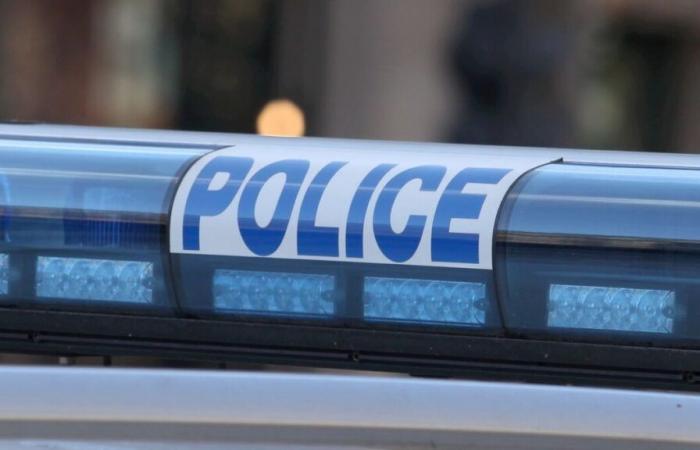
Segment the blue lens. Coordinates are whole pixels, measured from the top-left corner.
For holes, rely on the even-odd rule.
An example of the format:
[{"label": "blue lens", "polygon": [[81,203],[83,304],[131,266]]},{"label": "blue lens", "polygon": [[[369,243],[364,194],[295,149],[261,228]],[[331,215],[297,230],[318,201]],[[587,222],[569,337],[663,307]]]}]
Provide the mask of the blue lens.
[{"label": "blue lens", "polygon": [[0,295],[7,295],[9,291],[9,256],[6,254],[0,254]]},{"label": "blue lens", "polygon": [[547,323],[549,327],[642,332],[669,334],[673,332],[674,318],[677,314],[677,310],[674,292],[665,290],[635,289],[620,287],[607,287],[552,284],[549,290],[548,315]]},{"label": "blue lens", "polygon": [[335,313],[336,298],[335,277],[331,275],[254,271],[228,270],[216,270],[213,279],[213,287],[215,308],[220,311],[232,311],[258,313],[268,313],[290,315],[316,315],[329,316]]},{"label": "blue lens", "polygon": [[16,248],[48,249],[79,248],[111,249],[115,251],[159,253],[167,217],[169,197],[173,184],[177,182],[181,170],[189,161],[207,151],[199,148],[187,149],[154,144],[131,144],[0,139],[0,212],[5,219],[0,221],[0,233],[4,225],[7,238]]},{"label": "blue lens", "polygon": [[93,186],[88,183],[75,183],[71,195],[73,201],[83,205],[84,210],[71,212],[64,217],[64,224],[65,242],[67,246],[86,246],[102,248],[106,247],[123,249],[132,248],[141,250],[158,248],[154,244],[158,242],[159,232],[159,225],[153,217],[126,214],[118,210],[113,209],[118,205],[137,205],[144,197],[140,189],[128,189],[121,186]]},{"label": "blue lens", "polygon": [[484,325],[486,318],[486,287],[484,283],[391,278],[367,277],[364,283],[364,317],[369,319],[397,321],[428,322],[474,325]]},{"label": "blue lens", "polygon": [[94,259],[52,257],[40,256],[37,261],[36,286],[36,296],[40,298],[53,298],[107,301],[149,304],[153,302],[153,266],[152,262]]}]

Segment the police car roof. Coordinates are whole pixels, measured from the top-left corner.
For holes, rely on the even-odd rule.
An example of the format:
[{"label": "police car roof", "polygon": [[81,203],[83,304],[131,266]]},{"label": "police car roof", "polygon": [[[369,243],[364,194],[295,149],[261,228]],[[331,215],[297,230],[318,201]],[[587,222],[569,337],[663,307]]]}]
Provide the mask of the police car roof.
[{"label": "police car roof", "polygon": [[64,448],[98,448],[179,448],[246,448],[390,448],[463,448],[576,449],[700,448],[700,427],[696,426],[700,409],[700,396],[688,394],[465,381],[433,380],[379,376],[136,369],[60,367],[5,367],[0,373],[0,433],[0,450],[21,442],[21,447],[43,448],[47,441]]}]

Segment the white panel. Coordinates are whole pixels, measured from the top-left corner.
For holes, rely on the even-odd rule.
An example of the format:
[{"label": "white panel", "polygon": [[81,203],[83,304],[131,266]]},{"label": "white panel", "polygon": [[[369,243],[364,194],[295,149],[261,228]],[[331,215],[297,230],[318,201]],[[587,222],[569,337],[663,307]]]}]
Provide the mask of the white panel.
[{"label": "white panel", "polygon": [[[376,148],[376,151],[330,146],[289,147],[272,142],[268,145],[245,144],[212,152],[198,160],[184,176],[175,198],[171,218],[170,248],[172,252],[247,257],[260,256],[242,236],[239,224],[241,195],[251,185],[250,181],[259,170],[273,163],[291,159],[307,161],[309,165],[293,204],[291,214],[282,241],[275,251],[264,256],[285,259],[331,260],[386,264],[397,263],[412,265],[488,269],[492,268],[492,238],[497,214],[502,201],[511,185],[525,172],[555,159],[551,156],[533,155],[520,151],[490,153],[478,147],[466,147],[461,151],[430,151],[411,145],[404,150]],[[473,168],[495,169],[506,173],[496,184],[476,182],[466,184],[461,193],[484,195],[483,204],[476,219],[455,218],[451,220],[449,229],[455,242],[459,244],[461,236],[468,233],[478,235],[478,259],[447,261],[434,255],[433,228],[436,210],[450,181],[463,170]],[[221,157],[236,157],[251,158],[254,162],[242,184],[223,211],[213,216],[202,216],[199,222],[199,249],[188,248],[183,242],[183,225],[189,196],[203,169],[215,159]],[[417,215],[426,219],[417,249],[408,259],[398,259],[387,254],[387,245],[382,246],[375,235],[376,215],[378,198],[393,178],[404,171],[425,166],[438,166],[444,169],[443,174],[435,177],[439,182],[434,189],[429,189],[417,178],[402,184],[390,208],[391,232],[399,234],[403,232],[410,216]],[[337,230],[338,242],[329,256],[299,254],[297,236],[301,204],[312,181],[322,168],[333,162],[345,162],[325,186],[315,217],[316,227],[330,227]],[[365,216],[362,237],[363,256],[359,258],[346,253],[346,231],[351,204],[360,184],[370,171],[383,163],[395,165],[382,178],[373,190]],[[275,175],[263,184],[255,205],[256,226],[267,227],[278,204],[286,177]],[[205,183],[214,198],[223,185],[221,171],[199,181]],[[205,195],[201,201],[209,201]]]}]

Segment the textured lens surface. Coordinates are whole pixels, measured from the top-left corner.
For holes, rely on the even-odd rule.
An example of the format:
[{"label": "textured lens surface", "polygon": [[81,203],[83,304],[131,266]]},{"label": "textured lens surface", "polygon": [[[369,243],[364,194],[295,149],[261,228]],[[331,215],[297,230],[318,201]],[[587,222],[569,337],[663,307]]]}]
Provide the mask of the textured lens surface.
[{"label": "textured lens surface", "polygon": [[0,295],[7,295],[9,291],[9,256],[6,254],[0,254]]},{"label": "textured lens surface", "polygon": [[486,287],[483,283],[390,278],[366,277],[364,284],[364,316],[369,319],[376,319],[419,322],[431,322],[476,325],[484,325],[486,316]]},{"label": "textured lens surface", "polygon": [[213,278],[214,300],[216,309],[233,311],[301,315],[333,315],[335,311],[336,298],[335,277],[331,275],[254,271],[224,270],[216,270]]},{"label": "textured lens surface", "polygon": [[40,256],[37,262],[36,293],[39,297],[109,301],[141,303],[151,303],[153,298],[153,264],[149,262],[55,257]]},{"label": "textured lens surface", "polygon": [[607,287],[552,284],[549,291],[548,318],[548,326],[553,327],[662,333],[672,333],[676,308],[674,292],[665,290],[635,289],[620,287]]}]

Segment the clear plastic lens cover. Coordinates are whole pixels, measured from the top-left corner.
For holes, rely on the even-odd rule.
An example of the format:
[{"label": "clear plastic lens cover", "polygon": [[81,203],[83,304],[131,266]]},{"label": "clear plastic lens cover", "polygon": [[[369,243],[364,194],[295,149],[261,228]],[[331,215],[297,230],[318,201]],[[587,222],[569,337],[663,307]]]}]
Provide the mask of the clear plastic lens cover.
[{"label": "clear plastic lens cover", "polygon": [[3,305],[13,304],[34,307],[43,307],[52,302],[52,308],[105,311],[150,310],[170,313],[174,306],[169,289],[171,281],[163,278],[164,270],[167,214],[174,185],[183,169],[190,161],[212,149],[201,146],[188,147],[155,143],[82,141],[54,139],[11,139],[0,139],[0,256],[0,291]]},{"label": "clear plastic lens cover", "polygon": [[700,241],[697,225],[700,221],[700,170],[682,170],[669,168],[632,167],[567,164],[550,164],[534,170],[517,183],[503,206],[498,230],[503,233],[530,233],[536,235],[651,239],[657,240]]},{"label": "clear plastic lens cover", "polygon": [[165,222],[169,204],[169,192],[181,169],[192,159],[206,152],[202,149],[175,148],[156,144],[112,144],[0,139],[0,210],[3,214],[0,229],[5,225],[6,240],[17,247],[48,248],[83,247],[159,247],[160,229]]},{"label": "clear plastic lens cover", "polygon": [[495,274],[500,287],[502,311],[506,327],[517,332],[564,336],[583,336],[613,341],[646,342],[651,334],[661,340],[700,338],[700,283],[696,275],[700,269],[700,170],[666,168],[563,164],[553,164],[533,170],[517,183],[502,206],[497,231]]}]

